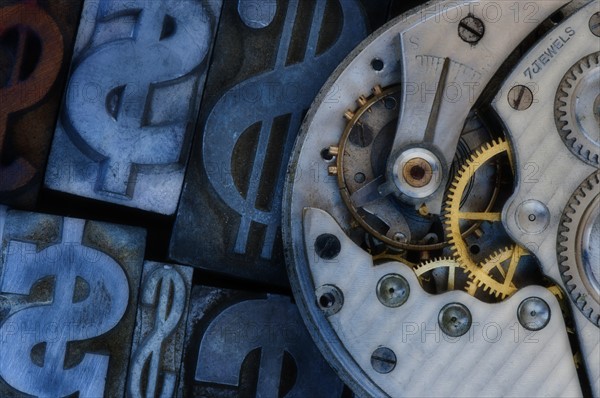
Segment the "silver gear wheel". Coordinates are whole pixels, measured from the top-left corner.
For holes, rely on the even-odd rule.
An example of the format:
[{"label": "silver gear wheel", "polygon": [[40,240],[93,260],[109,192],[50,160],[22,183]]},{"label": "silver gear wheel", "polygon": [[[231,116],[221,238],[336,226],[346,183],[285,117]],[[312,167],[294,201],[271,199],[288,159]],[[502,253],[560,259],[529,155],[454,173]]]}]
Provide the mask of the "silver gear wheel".
[{"label": "silver gear wheel", "polygon": [[600,146],[600,51],[584,57],[572,66],[562,79],[557,91],[555,105],[555,117],[557,128],[564,143],[574,155],[583,161],[593,166],[599,167]]},{"label": "silver gear wheel", "polygon": [[596,326],[600,326],[600,169],[588,177],[576,190],[569,201],[561,218],[557,242],[558,260],[562,278],[571,298],[582,313]]}]

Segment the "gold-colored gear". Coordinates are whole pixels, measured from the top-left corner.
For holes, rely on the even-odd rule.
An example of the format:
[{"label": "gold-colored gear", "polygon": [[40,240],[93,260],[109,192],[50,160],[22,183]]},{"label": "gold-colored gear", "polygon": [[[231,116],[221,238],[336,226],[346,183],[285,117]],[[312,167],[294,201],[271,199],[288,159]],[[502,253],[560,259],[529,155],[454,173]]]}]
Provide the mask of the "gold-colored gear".
[{"label": "gold-colored gear", "polygon": [[[454,255],[458,263],[466,269],[472,282],[468,289],[471,293],[478,287],[498,298],[504,299],[516,291],[512,281],[520,258],[526,253],[525,249],[515,245],[495,253],[487,260],[480,264],[475,263],[470,254],[468,246],[461,234],[460,225],[461,220],[497,222],[501,221],[501,214],[497,212],[460,212],[460,205],[461,199],[470,180],[481,166],[495,157],[504,153],[508,155],[510,162],[511,156],[509,145],[504,139],[500,138],[495,141],[484,145],[474,153],[457,174],[450,187],[445,209],[447,237]],[[502,282],[497,281],[490,273],[493,269],[497,269],[502,277]],[[508,265],[505,272],[503,266],[508,260]]]},{"label": "gold-colored gear", "polygon": [[[476,292],[480,287],[484,292],[488,292],[496,297],[504,298],[514,293],[517,289],[512,282],[520,257],[524,254],[524,250],[519,246],[514,246],[496,252],[491,256],[480,264],[477,273],[470,273],[471,280],[467,283],[467,292],[474,296]],[[490,275],[495,271],[501,276],[502,282],[497,281]]]},{"label": "gold-colored gear", "polygon": [[447,290],[455,290],[457,283],[457,273],[463,269],[459,263],[455,259],[447,257],[425,261],[419,264],[414,267],[413,270],[419,279],[420,281],[424,276],[424,274],[430,271],[441,268],[448,268]]}]

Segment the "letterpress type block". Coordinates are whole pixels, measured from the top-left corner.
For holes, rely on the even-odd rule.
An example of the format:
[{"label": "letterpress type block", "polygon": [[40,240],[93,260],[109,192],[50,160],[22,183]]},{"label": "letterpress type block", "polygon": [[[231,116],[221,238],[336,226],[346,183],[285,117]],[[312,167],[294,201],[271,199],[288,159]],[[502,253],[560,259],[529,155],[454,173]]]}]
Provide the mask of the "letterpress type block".
[{"label": "letterpress type block", "polygon": [[136,313],[138,292],[143,260],[145,232],[140,229],[77,219],[23,212],[9,211],[4,226],[0,267],[0,294],[2,301],[0,316],[0,397],[40,396],[45,397],[60,397],[78,394],[82,397],[123,397]]},{"label": "letterpress type block", "polygon": [[29,208],[34,206],[43,177],[72,51],[75,31],[80,15],[82,0],[43,0],[31,1],[3,0],[0,5],[0,203]]},{"label": "letterpress type block", "polygon": [[175,212],[181,191],[191,138],[197,115],[221,5],[219,0],[167,0],[163,1],[123,0],[87,0],[85,4],[78,34],[70,76],[48,166],[45,184],[50,189],[168,215]]},{"label": "letterpress type block", "polygon": [[193,272],[192,268],[188,267],[147,262],[144,266],[140,291],[140,296],[128,380],[127,397],[175,397],[179,376],[191,288]]},{"label": "letterpress type block", "polygon": [[192,291],[180,391],[182,397],[204,397],[209,396],[230,397],[341,397],[344,386],[323,358],[306,330],[296,307],[288,297],[270,295],[266,296],[208,287],[196,286]]},{"label": "letterpress type block", "polygon": [[283,285],[287,283],[283,261],[280,231],[281,207],[284,177],[290,153],[304,115],[319,90],[332,71],[367,34],[367,17],[359,0],[273,1],[264,2],[234,1],[224,3],[212,64],[203,101],[203,112],[200,119],[199,136],[194,145],[171,244],[170,256],[175,261],[249,279]]}]

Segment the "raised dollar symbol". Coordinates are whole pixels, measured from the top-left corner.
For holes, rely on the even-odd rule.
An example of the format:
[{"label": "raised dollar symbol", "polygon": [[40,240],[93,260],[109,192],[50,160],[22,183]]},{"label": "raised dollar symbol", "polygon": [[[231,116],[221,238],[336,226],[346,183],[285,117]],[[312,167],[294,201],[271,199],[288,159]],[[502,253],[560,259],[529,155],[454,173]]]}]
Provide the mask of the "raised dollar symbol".
[{"label": "raised dollar symbol", "polygon": [[[77,393],[82,397],[102,397],[104,391],[110,356],[85,353],[76,366],[65,366],[67,347],[70,342],[90,339],[103,334],[114,328],[122,318],[128,305],[129,289],[127,278],[122,268],[110,256],[81,244],[85,224],[83,220],[65,219],[63,226],[62,243],[37,252],[35,245],[16,241],[10,241],[0,287],[0,292],[25,295],[29,294],[33,286],[42,279],[50,277],[54,279],[52,303],[27,308],[13,314],[0,327],[0,334],[3,338],[0,348],[0,377],[11,386],[25,394],[47,397],[61,397]],[[15,333],[16,328],[23,333]]]},{"label": "raised dollar symbol", "polygon": [[[304,113],[309,106],[327,77],[342,59],[367,33],[360,5],[354,0],[340,0],[339,5],[343,14],[343,24],[337,40],[330,48],[318,55],[317,50],[328,0],[316,0],[308,40],[303,62],[286,65],[300,0],[289,0],[286,16],[273,70],[244,81],[226,93],[218,102],[207,119],[203,141],[203,159],[208,178],[219,195],[228,206],[240,214],[241,219],[233,252],[245,255],[252,222],[267,225],[260,257],[267,259],[271,258],[280,221],[282,189],[287,161]],[[250,127],[258,123],[260,127],[253,163],[247,166],[251,169],[247,190],[240,187],[230,170],[237,144],[241,137],[248,132]],[[270,206],[258,206],[257,202],[266,159],[269,154],[277,154],[279,161]],[[272,21],[270,8],[265,8],[264,13],[259,14],[260,18],[242,14],[242,20],[251,27],[264,26]],[[273,139],[272,132],[277,119],[288,117],[287,132],[283,139]],[[240,14],[248,6],[240,4]],[[272,143],[278,141],[283,142],[278,146]]]},{"label": "raised dollar symbol", "polygon": [[[100,2],[98,10],[99,29],[112,21],[119,30],[128,32],[120,39],[93,45],[83,53],[72,75],[69,85],[63,122],[72,140],[84,154],[101,165],[94,190],[122,197],[132,197],[135,186],[135,174],[145,167],[171,167],[179,162],[190,113],[190,103],[195,94],[194,81],[198,78],[192,72],[203,60],[209,50],[207,15],[201,3],[192,0],[140,1],[121,1],[105,0]],[[99,94],[99,100],[91,101],[80,98],[79,91],[91,84]],[[122,21],[133,21],[133,27]],[[170,105],[164,106],[165,97]]]},{"label": "raised dollar symbol", "polygon": [[265,300],[248,300],[233,305],[222,312],[211,322],[202,338],[200,345],[195,376],[196,381],[234,386],[239,386],[241,368],[246,357],[255,349],[261,349],[259,371],[256,389],[256,397],[276,397],[281,396],[280,382],[283,371],[284,355],[290,355],[295,366],[296,372],[295,382],[285,396],[289,398],[314,397],[339,397],[344,386],[324,360],[308,334],[303,324],[297,309],[287,298],[271,296]]},{"label": "raised dollar symbol", "polygon": [[[144,340],[141,347],[134,355],[130,370],[129,395],[136,398],[140,397],[153,398],[157,397],[165,398],[174,396],[176,384],[176,374],[164,372],[162,383],[159,379],[159,367],[161,359],[163,345],[177,327],[183,315],[186,303],[186,287],[183,278],[175,269],[166,266],[154,270],[143,285],[142,304],[157,306],[153,332]],[[158,396],[157,389],[162,384],[162,388]],[[144,377],[144,370],[147,366],[147,377]],[[145,380],[145,386],[141,385]]]},{"label": "raised dollar symbol", "polygon": [[[56,78],[61,66],[63,55],[63,41],[61,33],[53,19],[48,15],[33,2],[26,2],[13,6],[0,8],[0,44],[6,44],[8,53],[13,55],[8,61],[5,81],[0,81],[0,192],[14,190],[22,187],[31,181],[35,174],[35,169],[27,160],[21,157],[8,157],[5,148],[7,136],[9,129],[9,116],[14,113],[31,107],[40,101],[48,93]],[[38,59],[32,66],[31,59]]]}]

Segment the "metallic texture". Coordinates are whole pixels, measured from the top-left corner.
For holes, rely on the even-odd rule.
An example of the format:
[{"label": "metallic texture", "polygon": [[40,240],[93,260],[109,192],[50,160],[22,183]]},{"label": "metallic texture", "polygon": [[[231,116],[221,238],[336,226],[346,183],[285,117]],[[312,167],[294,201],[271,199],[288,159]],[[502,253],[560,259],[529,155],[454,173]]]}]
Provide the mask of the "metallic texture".
[{"label": "metallic texture", "polygon": [[387,307],[394,308],[398,307],[404,304],[408,299],[410,292],[410,287],[405,278],[397,274],[389,274],[382,277],[377,284],[377,296],[380,302]]},{"label": "metallic texture", "polygon": [[[585,57],[598,51],[598,38],[589,30],[589,20],[598,10],[598,2],[590,1],[574,9],[558,24],[537,42],[519,61],[500,87],[498,95],[492,104],[506,129],[514,155],[514,168],[518,171],[513,195],[505,203],[502,213],[503,224],[513,240],[535,255],[544,274],[561,285],[566,292],[571,291],[562,279],[557,252],[561,248],[557,243],[562,211],[566,208],[572,195],[583,181],[597,171],[597,166],[584,162],[564,144],[555,121],[556,109],[556,95],[565,77],[576,63]],[[600,396],[600,341],[599,326],[588,319],[581,311],[573,309],[574,326],[581,350],[582,363],[590,379],[591,395]],[[520,204],[528,200],[535,200],[544,204],[551,211],[549,226],[540,234],[527,234],[518,227],[516,215]],[[515,111],[504,98],[505,93],[516,84],[521,84],[536,88],[536,100],[526,111]],[[584,117],[593,117],[589,113]],[[545,66],[542,61],[549,61]]]},{"label": "metallic texture", "polygon": [[50,1],[41,0],[24,2],[8,0],[0,4],[0,105],[0,192],[0,202],[25,208],[34,208],[45,167],[68,66],[64,61],[70,58],[76,23],[81,7],[79,1],[66,0]]},{"label": "metallic texture", "polygon": [[[245,278],[283,285],[287,284],[284,269],[280,267],[283,258],[280,236],[281,200],[287,161],[305,112],[328,76],[334,68],[367,33],[367,22],[359,0],[312,1],[278,0],[276,14],[268,26],[258,29],[247,27],[245,14],[240,21],[241,4],[225,4],[215,47],[236,49],[231,52],[215,53],[204,101],[208,110],[200,117],[203,133],[195,145],[171,244],[171,258],[175,261]],[[305,169],[305,178],[310,178],[311,170]]]},{"label": "metallic texture", "polygon": [[182,186],[192,133],[198,111],[220,7],[220,1],[180,0],[156,1],[87,0],[85,4],[78,35],[71,73],[60,120],[53,143],[45,184],[50,189],[169,215],[175,213]]},{"label": "metallic texture", "polygon": [[150,262],[145,262],[140,293],[140,302],[137,313],[136,328],[133,340],[131,361],[128,379],[128,397],[144,397],[153,398],[157,396],[164,398],[175,397],[177,391],[187,319],[189,301],[192,283],[193,269],[189,267]]},{"label": "metallic texture", "polygon": [[597,171],[583,181],[573,194],[563,212],[558,235],[558,260],[563,281],[576,307],[594,324],[600,326],[600,227],[600,218],[598,214],[600,206],[600,171]]},{"label": "metallic texture", "polygon": [[562,139],[572,153],[584,162],[596,167],[600,166],[600,94],[600,50],[578,60],[565,75],[557,91],[555,105],[556,124]]},{"label": "metallic texture", "polygon": [[520,324],[527,330],[536,331],[540,330],[547,326],[551,317],[551,310],[547,303],[542,299],[538,297],[529,297],[522,301],[517,310],[517,313]]},{"label": "metallic texture", "polygon": [[468,308],[464,305],[460,303],[448,303],[440,311],[438,317],[438,324],[443,332],[450,337],[458,337],[462,336],[468,332],[472,324],[472,317]]},{"label": "metallic texture", "polygon": [[[436,153],[442,165],[450,165],[456,152],[460,134],[467,116],[484,90],[506,58],[514,49],[537,25],[514,17],[510,10],[513,3],[483,0],[458,2],[447,1],[427,3],[419,18],[409,22],[407,17],[373,41],[370,47],[376,47],[378,41],[387,46],[399,46],[401,51],[388,50],[386,55],[380,47],[373,56],[366,51],[359,58],[377,56],[391,69],[396,68],[396,63],[400,62],[401,76],[395,76],[402,83],[402,93],[398,122],[387,166],[389,172],[393,167],[398,157],[417,142]],[[445,189],[439,189],[425,198],[419,198],[427,207],[432,214],[441,214]],[[545,18],[562,6],[565,1],[545,1],[536,3],[536,18]],[[440,178],[440,186],[445,187],[450,176],[447,168]],[[485,11],[495,7],[496,17],[484,25],[483,19],[492,17]],[[388,35],[397,35],[398,40],[388,40]],[[352,68],[352,73],[357,75],[361,73]]]},{"label": "metallic texture", "polygon": [[[552,316],[546,328],[534,333],[522,328],[517,317],[517,307],[527,297],[539,297],[548,304],[553,314],[560,314],[559,302],[548,289],[538,286],[527,286],[505,301],[493,304],[485,303],[463,292],[453,291],[438,295],[430,295],[420,288],[414,272],[407,265],[397,262],[389,262],[373,266],[371,256],[353,243],[329,214],[317,209],[309,208],[304,211],[303,233],[305,237],[304,242],[312,242],[319,234],[328,233],[341,237],[342,249],[337,262],[329,264],[325,267],[312,256],[307,256],[311,278],[302,279],[301,290],[295,291],[303,298],[307,326],[334,367],[358,395],[383,397],[452,396],[581,396],[581,391],[564,320],[559,316]],[[399,308],[389,308],[379,302],[374,289],[381,276],[396,272],[407,280],[411,288],[411,293],[406,303]],[[472,322],[467,334],[454,338],[443,333],[437,322],[440,310],[450,303],[461,303],[470,310]],[[335,315],[324,317],[312,298],[315,286],[334,284],[344,293],[345,301],[343,308]],[[372,368],[372,353],[379,347],[386,347],[393,351],[400,362],[390,373],[382,374]],[[306,253],[310,253],[309,245],[305,244]],[[464,375],[468,375],[469,382],[465,382]]]},{"label": "metallic texture", "polygon": [[[2,262],[0,266],[0,292],[4,297],[15,298],[18,303],[0,318],[0,334],[3,340],[0,346],[0,396],[19,396],[23,394],[58,397],[79,393],[81,397],[122,396],[125,391],[125,377],[128,365],[144,246],[145,232],[139,229],[77,219],[13,211],[8,211],[2,243]],[[28,297],[27,303],[19,302],[18,297]]]},{"label": "metallic texture", "polygon": [[307,397],[311,396],[338,397],[342,394],[343,385],[322,357],[306,331],[296,307],[291,302],[289,298],[271,295],[267,296],[214,288],[195,286],[192,291],[184,363],[180,396],[226,396],[229,391],[233,396],[282,397]]},{"label": "metallic texture", "polygon": [[386,347],[378,347],[373,353],[371,357],[371,364],[374,370],[379,373],[384,374],[390,373],[395,367],[397,363],[397,359],[396,356],[392,350]]},{"label": "metallic texture", "polygon": [[[332,155],[331,150],[314,154],[316,162],[335,163],[339,192],[352,217],[351,221],[339,218],[346,228],[353,229],[354,220],[376,239],[395,249],[437,251],[447,245],[442,235],[435,234],[434,242],[429,242],[431,228],[436,223],[427,208],[419,208],[424,212],[418,217],[410,206],[399,206],[395,197],[391,194],[394,190],[386,180],[384,174],[385,162],[389,154],[389,146],[394,134],[393,128],[397,123],[401,86],[397,84],[384,88],[376,84],[371,90],[373,94],[367,97],[360,95],[356,101],[359,107],[345,113],[352,114]],[[398,167],[393,172],[391,178],[396,187],[406,186],[406,193],[418,196],[419,192],[406,183],[406,177],[399,175],[411,161],[428,165],[435,174],[420,189],[435,190],[440,181],[442,166],[431,151],[417,147],[406,151],[397,160]],[[482,210],[491,208],[496,200],[498,188],[495,183],[498,176],[497,170],[486,168],[475,174],[473,181],[469,183],[469,193],[461,202],[461,209]],[[459,167],[464,163],[466,156],[490,139],[490,135],[476,114],[472,112],[465,123],[451,169]],[[479,225],[476,221],[466,228],[463,236],[471,235]],[[425,182],[428,168],[423,167]],[[335,206],[334,196],[328,200]],[[430,161],[420,158],[420,153]],[[406,162],[402,160],[407,153]]]}]

